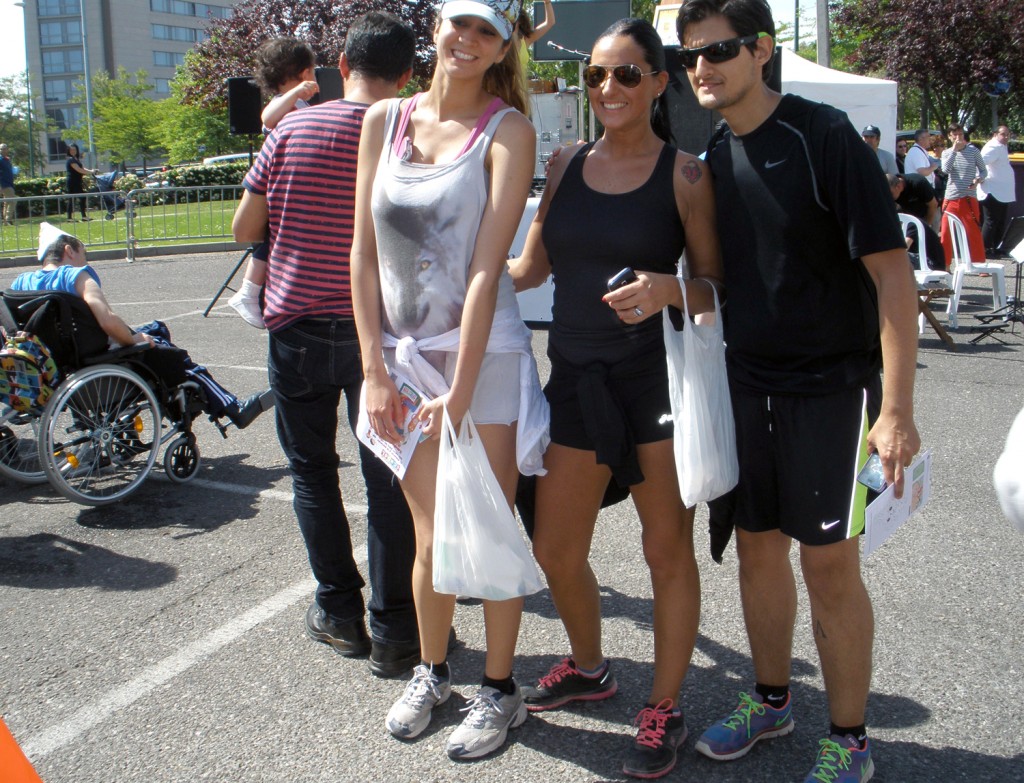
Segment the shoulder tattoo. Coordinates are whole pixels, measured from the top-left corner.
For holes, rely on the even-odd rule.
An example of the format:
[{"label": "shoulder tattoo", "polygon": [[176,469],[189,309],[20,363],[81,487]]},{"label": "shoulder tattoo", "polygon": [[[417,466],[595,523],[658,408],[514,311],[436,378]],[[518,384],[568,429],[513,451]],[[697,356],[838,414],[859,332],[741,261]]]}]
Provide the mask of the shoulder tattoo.
[{"label": "shoulder tattoo", "polygon": [[689,184],[694,184],[699,181],[702,176],[702,172],[699,165],[695,161],[691,160],[683,164],[681,171],[683,176]]}]

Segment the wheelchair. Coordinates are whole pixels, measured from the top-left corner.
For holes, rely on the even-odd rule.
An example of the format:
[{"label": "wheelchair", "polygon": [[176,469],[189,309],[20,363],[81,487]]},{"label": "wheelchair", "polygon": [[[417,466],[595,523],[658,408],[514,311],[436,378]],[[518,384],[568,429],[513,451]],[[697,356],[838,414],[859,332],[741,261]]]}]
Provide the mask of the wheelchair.
[{"label": "wheelchair", "polygon": [[[107,337],[82,299],[64,292],[2,291],[0,306],[6,306],[17,326],[35,333],[50,350],[60,371],[60,383],[42,408],[23,412],[0,406],[0,474],[27,485],[48,482],[65,498],[84,505],[103,506],[127,498],[145,481],[163,449],[162,466],[170,481],[183,484],[195,476],[202,460],[191,424],[204,411],[207,401],[203,388],[187,376],[179,360],[180,349],[157,348],[144,344],[109,350]],[[225,437],[227,428],[213,420]]]}]

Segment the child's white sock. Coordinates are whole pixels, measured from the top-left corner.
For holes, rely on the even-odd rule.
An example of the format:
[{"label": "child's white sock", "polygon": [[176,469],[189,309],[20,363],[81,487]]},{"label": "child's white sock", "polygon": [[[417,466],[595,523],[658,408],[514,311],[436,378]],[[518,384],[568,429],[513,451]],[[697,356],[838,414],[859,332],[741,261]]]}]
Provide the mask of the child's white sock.
[{"label": "child's white sock", "polygon": [[243,299],[250,300],[258,300],[262,286],[255,284],[248,279],[244,279],[241,287],[238,293],[240,294]]}]

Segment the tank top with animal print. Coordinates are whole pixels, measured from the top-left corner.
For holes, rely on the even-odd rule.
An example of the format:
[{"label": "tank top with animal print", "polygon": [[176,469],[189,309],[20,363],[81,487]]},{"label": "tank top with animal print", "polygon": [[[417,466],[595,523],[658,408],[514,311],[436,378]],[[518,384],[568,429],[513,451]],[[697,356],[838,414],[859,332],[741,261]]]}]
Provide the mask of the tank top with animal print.
[{"label": "tank top with animal print", "polygon": [[[486,154],[496,128],[511,107],[496,111],[466,151],[450,162],[438,164],[411,163],[395,152],[393,141],[399,122],[399,99],[389,102],[385,138],[372,190],[371,209],[376,235],[383,304],[383,324],[385,331],[398,338],[412,337],[418,340],[445,333],[460,325],[467,291],[468,272],[489,191],[489,174],[485,167]],[[496,311],[516,305],[513,286],[506,267],[500,278]]]}]

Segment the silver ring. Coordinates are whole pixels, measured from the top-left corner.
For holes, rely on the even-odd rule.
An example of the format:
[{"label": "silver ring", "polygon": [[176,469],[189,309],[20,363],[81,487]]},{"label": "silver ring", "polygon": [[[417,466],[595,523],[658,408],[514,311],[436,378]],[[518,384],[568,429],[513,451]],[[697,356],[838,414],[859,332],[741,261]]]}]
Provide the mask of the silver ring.
[{"label": "silver ring", "polygon": [[639,307],[634,307],[633,312],[636,317],[641,317],[644,315],[644,311]]}]

